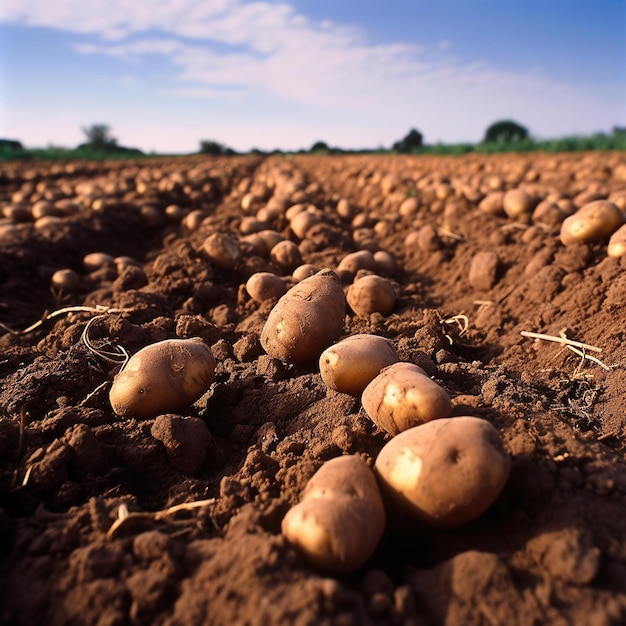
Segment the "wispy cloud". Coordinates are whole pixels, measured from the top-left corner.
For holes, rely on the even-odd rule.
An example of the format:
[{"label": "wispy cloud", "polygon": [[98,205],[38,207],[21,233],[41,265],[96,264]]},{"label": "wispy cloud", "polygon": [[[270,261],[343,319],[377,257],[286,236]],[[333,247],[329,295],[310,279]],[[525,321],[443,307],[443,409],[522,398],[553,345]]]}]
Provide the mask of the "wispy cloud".
[{"label": "wispy cloud", "polygon": [[73,49],[80,55],[105,55],[133,64],[155,55],[169,68],[172,79],[159,85],[159,90],[170,95],[234,102],[256,96],[342,115],[354,113],[374,125],[396,119],[400,133],[409,124],[423,125],[429,142],[452,136],[472,139],[498,116],[517,116],[530,125],[542,118],[545,126],[566,120],[572,102],[577,102],[580,109],[602,107],[601,100],[572,86],[548,80],[539,69],[512,72],[485,61],[460,58],[452,54],[453,42],[441,40],[430,48],[408,43],[373,44],[359,28],[309,19],[287,3],[235,0],[156,0],[130,3],[124,0],[3,0],[0,6],[0,22],[46,27],[76,34]]}]

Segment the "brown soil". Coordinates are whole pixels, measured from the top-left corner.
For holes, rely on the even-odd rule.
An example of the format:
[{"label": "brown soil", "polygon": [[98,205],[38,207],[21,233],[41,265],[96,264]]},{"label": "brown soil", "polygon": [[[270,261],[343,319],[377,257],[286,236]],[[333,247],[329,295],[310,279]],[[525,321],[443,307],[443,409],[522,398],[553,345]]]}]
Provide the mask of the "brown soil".
[{"label": "brown soil", "polygon": [[[626,154],[586,154],[446,158],[402,157],[191,158],[122,163],[6,166],[0,173],[2,208],[13,217],[0,223],[0,322],[16,331],[56,310],[79,305],[103,309],[85,332],[93,351],[81,337],[96,312],[64,312],[24,334],[4,333],[0,340],[0,524],[1,574],[0,621],[14,625],[229,624],[486,624],[618,624],[626,622],[626,484],[624,391],[626,260],[606,257],[606,242],[565,248],[558,240],[558,228],[491,214],[477,207],[487,192],[523,186],[534,197],[580,206],[591,199],[611,197],[624,209]],[[239,265],[227,270],[211,265],[201,247],[206,236],[217,230],[238,236],[241,219],[276,201],[279,191],[291,203],[312,202],[325,216],[300,243],[281,215],[268,224],[299,244],[304,263],[335,269],[343,255],[356,249],[353,234],[395,255],[399,268],[392,276],[400,296],[393,314],[365,319],[347,313],[343,336],[364,332],[390,337],[403,360],[416,362],[452,395],[456,415],[473,414],[496,425],[513,460],[510,480],[495,504],[482,517],[457,530],[435,531],[390,518],[380,546],[364,567],[349,576],[329,577],[308,567],[280,535],[281,519],[324,460],[357,452],[371,463],[389,437],[372,424],[356,399],[326,389],[315,364],[288,367],[263,353],[258,337],[272,304],[252,302],[242,286],[255,270],[288,274],[247,245]],[[102,358],[102,351],[117,355],[165,338],[200,336],[210,344],[218,362],[215,383],[189,411],[142,421],[117,419],[108,402],[108,388],[118,365]],[[568,337],[602,349],[599,364],[551,342],[523,337],[521,330],[557,335],[564,329]],[[90,251],[134,257],[136,266],[85,271],[81,260]],[[80,288],[71,293],[50,289],[50,276],[59,268],[73,268],[80,276]],[[52,203],[58,216],[33,222],[29,209],[41,199]],[[193,208],[203,211],[204,222],[190,229],[182,216]],[[356,220],[335,210],[342,197],[358,210]],[[173,505],[205,501],[204,505],[161,513]],[[420,202],[400,208],[407,195]]]}]

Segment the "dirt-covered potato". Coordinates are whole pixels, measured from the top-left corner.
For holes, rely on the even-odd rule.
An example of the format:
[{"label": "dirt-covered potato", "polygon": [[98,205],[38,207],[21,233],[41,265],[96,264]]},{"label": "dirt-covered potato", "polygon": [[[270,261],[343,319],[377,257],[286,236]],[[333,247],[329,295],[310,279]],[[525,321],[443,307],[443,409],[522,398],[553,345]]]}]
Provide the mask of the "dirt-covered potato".
[{"label": "dirt-covered potato", "polygon": [[270,253],[270,259],[282,269],[286,271],[291,271],[302,263],[302,256],[297,244],[289,240],[284,240],[277,243],[272,249]]},{"label": "dirt-covered potato", "polygon": [[261,334],[261,345],[269,355],[285,362],[304,363],[318,358],[323,350],[340,336],[344,326],[346,303],[340,280],[332,270],[326,268],[312,276],[303,280],[290,289],[277,303],[270,313]]},{"label": "dirt-covered potato", "polygon": [[247,292],[253,300],[260,303],[266,300],[278,300],[287,291],[287,284],[282,278],[270,272],[255,272],[248,280],[245,287]]},{"label": "dirt-covered potato", "polygon": [[95,271],[104,267],[109,267],[114,265],[114,256],[101,252],[93,252],[84,256],[83,261],[83,265],[86,271],[90,272]]},{"label": "dirt-covered potato", "polygon": [[389,315],[393,310],[397,298],[395,289],[391,281],[376,274],[364,276],[355,281],[347,290],[347,301],[351,308],[357,316],[366,318],[375,313],[379,313],[385,316]]},{"label": "dirt-covered potato", "polygon": [[213,233],[206,238],[203,244],[203,250],[213,264],[221,268],[228,269],[233,269],[240,259],[241,255],[238,243],[234,238],[222,233]]},{"label": "dirt-covered potato", "polygon": [[80,283],[80,277],[74,270],[67,268],[56,270],[51,278],[51,285],[57,289],[61,289],[67,292],[72,292],[78,290]]},{"label": "dirt-covered potato", "polygon": [[517,218],[531,213],[536,203],[533,197],[526,191],[520,188],[507,190],[503,197],[503,208],[506,214],[512,218]]},{"label": "dirt-covered potato", "polygon": [[624,216],[619,208],[611,202],[604,200],[595,200],[585,205],[576,212],[565,219],[561,225],[560,240],[565,246],[577,243],[591,243],[608,239],[624,222]]},{"label": "dirt-covered potato", "polygon": [[214,378],[215,359],[209,346],[200,338],[164,340],[144,347],[131,357],[124,368],[115,376],[109,395],[111,405],[115,413],[122,417],[131,417],[143,419],[170,412],[175,412],[191,405],[207,390]]},{"label": "dirt-covered potato", "polygon": [[419,520],[433,526],[445,528],[460,526],[478,517],[492,505],[507,482],[510,471],[510,458],[503,445],[497,429],[486,420],[468,416],[462,416],[436,420],[407,430],[393,438],[381,449],[374,466],[384,495]]},{"label": "dirt-covered potato", "polygon": [[383,369],[365,388],[362,395],[362,404],[365,411],[375,424],[393,436],[401,432],[428,421],[449,416],[452,410],[450,397],[444,389],[428,377],[422,368],[410,362],[400,362]]},{"label": "dirt-covered potato", "polygon": [[607,254],[611,257],[620,257],[626,255],[626,224],[623,225],[611,235],[607,249]]},{"label": "dirt-covered potato", "polygon": [[377,483],[373,473],[366,463],[358,456],[349,455],[335,458],[328,461],[312,476],[302,494],[300,503],[289,510],[282,522],[282,534],[310,565],[326,573],[339,574],[354,572],[369,559],[377,547],[385,527],[385,510]]},{"label": "dirt-covered potato", "polygon": [[365,388],[380,372],[384,368],[399,361],[396,350],[388,339],[377,335],[365,334],[357,334],[348,337],[329,347],[320,355],[319,366],[322,379],[329,388],[358,398]]},{"label": "dirt-covered potato", "polygon": [[292,273],[292,279],[296,282],[300,282],[306,278],[314,275],[318,270],[316,266],[312,264],[303,264],[294,269]]}]

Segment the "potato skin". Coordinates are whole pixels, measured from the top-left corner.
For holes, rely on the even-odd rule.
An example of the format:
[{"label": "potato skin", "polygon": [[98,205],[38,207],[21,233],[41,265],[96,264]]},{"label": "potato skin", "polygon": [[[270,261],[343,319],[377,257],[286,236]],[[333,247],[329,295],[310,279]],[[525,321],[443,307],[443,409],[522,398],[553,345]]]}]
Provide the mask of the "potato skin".
[{"label": "potato skin", "polygon": [[452,410],[451,401],[446,391],[428,377],[422,368],[410,362],[400,362],[383,369],[365,388],[362,395],[362,404],[365,411],[375,424],[393,436],[399,433],[428,421],[449,416]]},{"label": "potato skin", "polygon": [[215,359],[209,346],[200,338],[172,339],[151,344],[143,348],[130,358],[126,365],[114,378],[109,397],[112,408],[118,416],[144,419],[179,410],[191,405],[207,390],[214,377]]},{"label": "potato skin", "polygon": [[247,281],[245,287],[247,292],[253,300],[260,303],[266,300],[278,300],[287,291],[287,284],[282,278],[270,272],[255,272]]},{"label": "potato skin", "polygon": [[624,216],[621,211],[614,203],[604,200],[596,200],[586,204],[581,208],[562,222],[560,233],[560,241],[566,246],[578,243],[591,243],[608,239],[624,222]]},{"label": "potato skin", "polygon": [[387,279],[375,274],[370,274],[357,279],[347,290],[347,302],[356,315],[360,317],[367,318],[374,313],[379,313],[385,316],[389,315],[395,306],[397,297],[392,283]]},{"label": "potato skin", "polygon": [[398,354],[390,341],[384,337],[368,334],[357,334],[348,337],[329,347],[320,355],[319,366],[322,379],[329,388],[358,398],[365,388],[380,372],[384,368],[399,361]]},{"label": "potato skin", "polygon": [[310,565],[324,572],[338,574],[353,572],[366,562],[377,547],[385,527],[385,511],[381,495],[373,472],[359,456],[348,455],[329,460],[314,474],[303,491],[300,502],[287,512],[282,522],[282,534]]},{"label": "potato skin", "polygon": [[324,269],[314,275],[298,283],[282,296],[271,311],[261,333],[261,344],[267,354],[284,362],[300,364],[316,359],[326,347],[338,338],[344,327],[346,303],[340,280],[332,270]]},{"label": "potato skin", "polygon": [[375,463],[375,468],[383,493],[420,521],[436,527],[449,528],[460,526],[478,517],[492,505],[506,484],[510,473],[510,459],[494,426],[484,419],[467,416],[461,416],[436,420],[407,430],[390,440],[382,449]]}]

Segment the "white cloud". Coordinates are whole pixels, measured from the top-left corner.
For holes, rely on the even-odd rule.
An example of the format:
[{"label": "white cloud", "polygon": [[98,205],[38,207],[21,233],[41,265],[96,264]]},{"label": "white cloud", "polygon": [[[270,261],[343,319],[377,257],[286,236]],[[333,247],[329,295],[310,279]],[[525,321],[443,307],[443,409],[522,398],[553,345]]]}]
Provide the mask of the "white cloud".
[{"label": "white cloud", "polygon": [[[300,137],[326,138],[334,144],[358,147],[376,143],[366,138],[355,144],[355,136],[367,137],[367,132],[390,135],[394,140],[415,124],[424,132],[426,141],[477,140],[489,123],[500,117],[515,117],[539,134],[549,135],[575,128],[578,120],[600,115],[607,119],[615,113],[615,106],[574,87],[549,81],[538,69],[512,73],[485,61],[468,61],[446,55],[453,43],[442,39],[431,50],[412,44],[371,44],[362,30],[328,21],[314,22],[286,3],[234,0],[154,0],[150,2],[109,0],[1,0],[0,22],[53,28],[77,35],[72,49],[80,55],[106,55],[128,63],[140,61],[148,55],[156,55],[174,69],[175,79],[158,84],[159,92],[182,98],[204,98],[213,103],[234,103],[257,99],[303,107],[308,112],[318,110],[316,121],[308,120],[305,128],[300,120]],[[236,133],[238,126],[233,113],[222,111],[225,127]],[[297,126],[294,122],[290,137],[295,137]],[[329,133],[318,134],[325,123]],[[346,117],[359,121],[347,126]],[[135,82],[120,78],[129,87]]]}]

